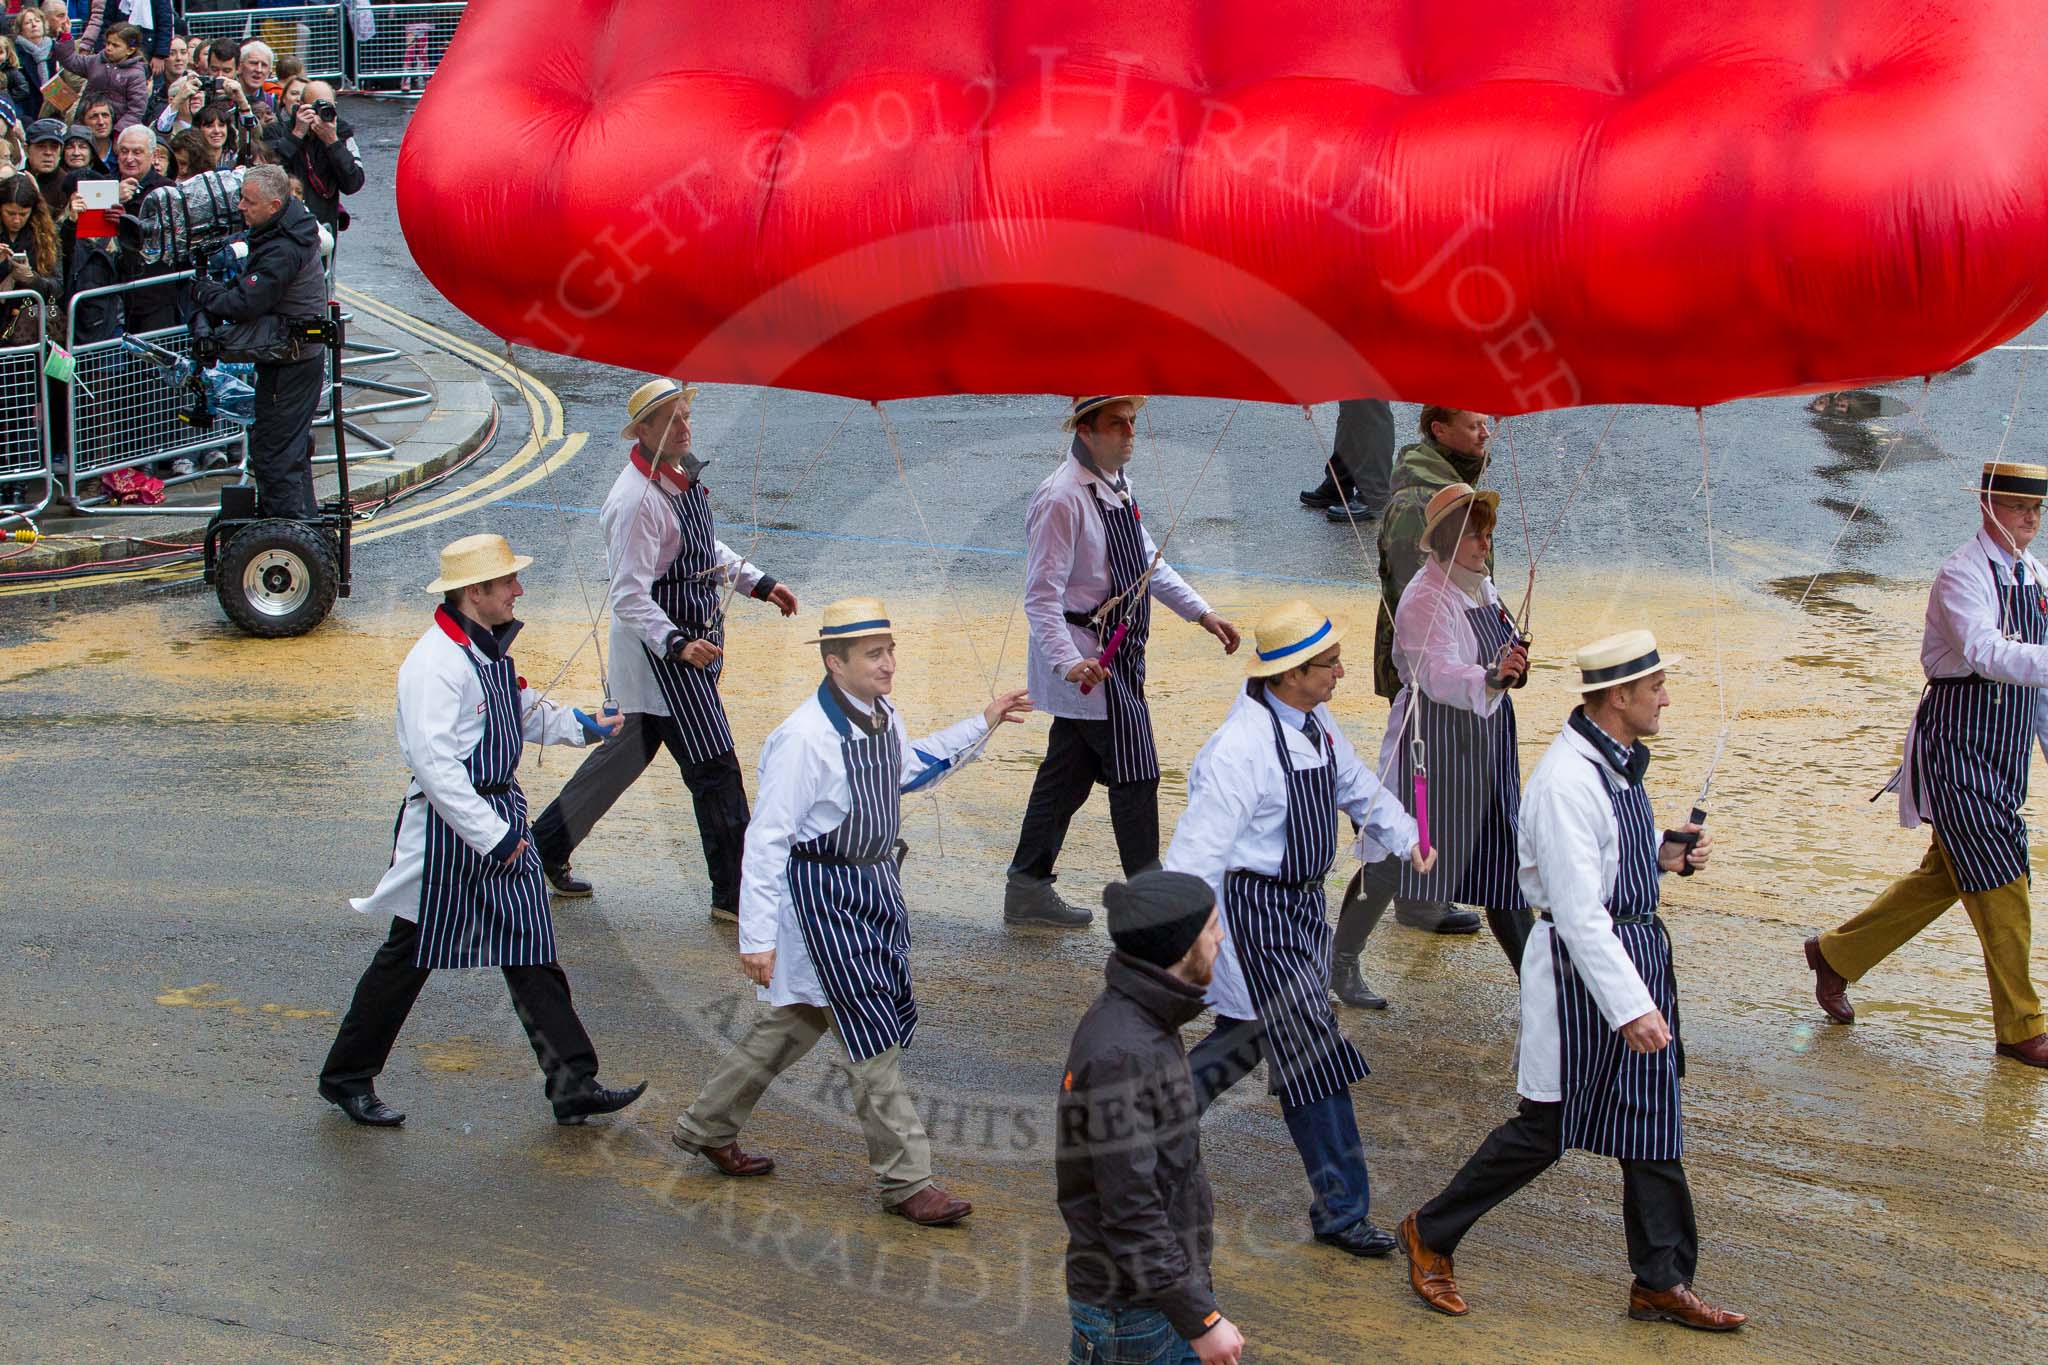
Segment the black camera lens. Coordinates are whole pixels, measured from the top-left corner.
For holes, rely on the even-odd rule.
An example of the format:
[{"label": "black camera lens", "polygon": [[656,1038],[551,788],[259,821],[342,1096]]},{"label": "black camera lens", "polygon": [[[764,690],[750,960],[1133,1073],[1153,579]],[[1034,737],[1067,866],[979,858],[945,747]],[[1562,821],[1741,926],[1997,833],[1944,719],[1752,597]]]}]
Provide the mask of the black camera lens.
[{"label": "black camera lens", "polygon": [[338,115],[337,108],[333,102],[326,100],[319,100],[314,103],[313,107],[317,117],[326,122],[335,122]]}]

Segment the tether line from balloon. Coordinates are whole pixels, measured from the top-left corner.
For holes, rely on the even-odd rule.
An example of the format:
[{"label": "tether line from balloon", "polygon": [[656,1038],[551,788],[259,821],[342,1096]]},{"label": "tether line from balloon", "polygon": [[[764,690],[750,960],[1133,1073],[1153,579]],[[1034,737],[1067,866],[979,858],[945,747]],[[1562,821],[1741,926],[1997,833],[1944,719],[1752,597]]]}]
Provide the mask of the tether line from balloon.
[{"label": "tether line from balloon", "polygon": [[927,517],[908,477],[906,464],[894,425],[880,401],[871,399],[870,405],[877,415],[887,439],[900,483],[922,530],[927,548],[940,578],[941,586],[952,606],[959,623],[962,637],[967,642],[978,672],[988,674],[988,669],[973,638],[969,623],[958,595],[953,588],[943,555],[938,547]]},{"label": "tether line from balloon", "polygon": [[1510,423],[1503,421],[1503,436],[1507,438],[1511,466],[1529,559],[1528,578],[1517,621],[1517,631],[1525,648],[1534,640],[1530,628],[1537,571],[1604,445],[1618,414],[1618,409],[1611,412],[1600,434],[1579,470],[1571,489],[1552,521],[1540,546],[1535,545],[1530,535],[1526,499],[1523,493],[1517,451],[1510,432]]}]

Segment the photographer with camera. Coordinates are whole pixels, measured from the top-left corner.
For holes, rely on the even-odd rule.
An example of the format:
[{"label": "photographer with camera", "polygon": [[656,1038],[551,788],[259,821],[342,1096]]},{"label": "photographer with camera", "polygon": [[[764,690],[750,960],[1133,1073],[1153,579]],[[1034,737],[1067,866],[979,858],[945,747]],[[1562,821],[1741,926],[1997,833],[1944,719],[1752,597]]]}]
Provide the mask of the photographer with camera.
[{"label": "photographer with camera", "polygon": [[347,224],[346,211],[341,207],[340,196],[359,192],[366,181],[352,127],[338,116],[333,87],[323,81],[307,85],[303,100],[293,112],[287,132],[272,144],[284,169],[303,185],[305,205],[320,223],[337,230]]},{"label": "photographer with camera", "polygon": [[[192,284],[194,350],[217,346],[224,358],[255,361],[255,420],[249,431],[249,468],[256,484],[260,514],[266,517],[311,519],[318,514],[313,489],[311,425],[326,378],[326,356],[321,346],[302,344],[306,328],[327,319],[328,301],[317,224],[308,208],[291,196],[289,178],[281,167],[263,165],[248,169],[242,180],[238,207],[248,228],[247,255],[236,278],[227,282],[202,277]],[[212,319],[231,325],[215,328]]]}]

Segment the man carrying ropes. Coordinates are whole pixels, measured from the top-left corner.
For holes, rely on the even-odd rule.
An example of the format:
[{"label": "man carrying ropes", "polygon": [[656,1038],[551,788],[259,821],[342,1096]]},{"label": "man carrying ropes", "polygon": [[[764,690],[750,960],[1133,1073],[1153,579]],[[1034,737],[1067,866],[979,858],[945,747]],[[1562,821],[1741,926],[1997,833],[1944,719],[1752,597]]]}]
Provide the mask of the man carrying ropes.
[{"label": "man carrying ropes", "polygon": [[736,920],[742,847],[749,816],[743,778],[719,692],[726,584],[793,615],[799,606],[793,593],[715,539],[712,506],[699,477],[706,463],[692,453],[691,413],[696,389],[663,377],[640,386],[629,400],[623,437],[635,442],[600,512],[610,575],[609,684],[625,720],[618,736],[589,755],[535,824],[534,837],[550,886],[559,897],[588,897],[592,887],[570,871],[572,851],[666,745],[691,795],[711,884],[710,915]]},{"label": "man carrying ropes", "polygon": [[1478,1220],[1576,1148],[1620,1160],[1624,1185],[1623,1220],[1633,1279],[1628,1300],[1629,1317],[1721,1332],[1741,1326],[1746,1316],[1706,1304],[1691,1289],[1697,1258],[1697,1231],[1682,1156],[1680,1085],[1684,1065],[1669,937],[1658,915],[1660,876],[1707,865],[1711,837],[1695,823],[1661,840],[1642,779],[1651,755],[1642,740],[1659,732],[1667,666],[1650,631],[1634,630],[1594,642],[1576,654],[1583,700],[1533,773],[1521,805],[1520,881],[1528,902],[1540,911],[1522,959],[1517,1115],[1494,1130],[1441,1193],[1403,1221],[1399,1231],[1415,1292],[1432,1308],[1456,1317],[1469,1311],[1454,1277],[1452,1254]]},{"label": "man carrying ropes", "polygon": [[[357,911],[391,916],[389,935],[362,976],[321,1072],[318,1092],[359,1125],[398,1126],[406,1117],[381,1101],[373,1086],[417,997],[434,968],[499,968],[546,1078],[545,1093],[560,1124],[622,1109],[641,1095],[646,1082],[624,1089],[600,1086],[596,1052],[572,1005],[567,979],[559,964],[541,867],[526,826],[527,803],[516,776],[524,744],[585,744],[586,722],[534,694],[518,674],[509,650],[521,627],[514,614],[528,557],[515,555],[502,536],[482,534],[460,539],[441,550],[441,576],[427,587],[443,599],[398,672],[397,733],[401,756],[413,775],[401,808],[391,863],[370,896],[350,902]],[[601,733],[618,722],[589,720]]]},{"label": "man carrying ropes", "polygon": [[1855,1020],[1846,989],[1961,899],[1982,944],[1993,1009],[1997,1055],[2048,1068],[2048,1027],[2031,977],[2028,827],[2022,812],[2028,793],[2030,751],[2037,742],[2048,752],[2048,593],[2042,565],[2027,549],[2040,528],[2048,465],[1985,462],[1976,488],[1982,523],[1976,534],[1944,562],[1933,583],[1925,618],[1920,662],[1928,680],[1906,740],[1903,764],[1895,779],[1903,828],[1931,825],[1930,847],[1918,868],[1889,887],[1862,914],[1804,944],[1821,1009],[1840,1024]]},{"label": "man carrying ropes", "polygon": [[[1441,406],[1424,406],[1418,419],[1422,440],[1403,448],[1396,459],[1389,499],[1378,536],[1381,601],[1375,624],[1373,663],[1375,692],[1392,702],[1403,688],[1395,657],[1395,617],[1404,592],[1424,562],[1423,532],[1430,500],[1443,488],[1460,483],[1476,486],[1488,463],[1487,445],[1493,434],[1483,414]],[[1403,897],[1394,901],[1397,922],[1427,931],[1456,934],[1477,932],[1480,917],[1449,902],[1415,900]],[[1490,576],[1493,561],[1490,548],[1485,565]]]},{"label": "man carrying ropes", "polygon": [[1322,883],[1336,853],[1337,812],[1344,810],[1376,847],[1411,859],[1418,871],[1428,872],[1436,855],[1421,851],[1416,823],[1381,785],[1338,728],[1327,704],[1344,672],[1339,647],[1347,625],[1297,599],[1274,608],[1258,622],[1247,684],[1188,772],[1189,803],[1166,857],[1169,870],[1197,875],[1211,885],[1223,910],[1225,937],[1206,997],[1217,1015],[1216,1027],[1188,1057],[1201,1108],[1264,1062],[1313,1192],[1310,1218],[1316,1239],[1357,1256],[1385,1256],[1396,1246],[1393,1237],[1371,1222],[1368,1175],[1349,1086],[1367,1073],[1366,1063],[1339,1027],[1326,991],[1332,937]]},{"label": "man carrying ropes", "polygon": [[674,1128],[673,1141],[734,1178],[767,1175],[774,1161],[742,1151],[737,1141],[767,1085],[810,1051],[829,1029],[838,1034],[871,1165],[889,1210],[924,1226],[956,1223],[971,1213],[971,1205],[932,1183],[930,1144],[899,1066],[919,1020],[908,959],[908,917],[899,874],[900,793],[928,788],[979,755],[996,725],[1028,715],[1032,703],[1024,691],[997,696],[983,711],[914,744],[888,697],[896,670],[895,643],[887,608],[876,598],[853,598],[827,605],[818,637],[826,675],[817,689],[764,743],[759,759],[759,806],[747,839],[739,928],[741,968],[770,1007],[722,1059]]},{"label": "man carrying ropes", "polygon": [[1054,888],[1054,868],[1072,819],[1097,783],[1104,783],[1124,876],[1158,865],[1158,763],[1144,687],[1151,597],[1217,637],[1227,654],[1236,652],[1240,635],[1165,562],[1142,522],[1124,470],[1133,455],[1136,414],[1146,401],[1144,395],[1077,397],[1062,427],[1074,434],[1069,458],[1037,488],[1028,506],[1025,611],[1030,627],[1028,683],[1038,705],[1053,716],[1048,745],[1029,798],[1005,890],[1004,922],[1075,927],[1091,922],[1091,912],[1065,903]]}]

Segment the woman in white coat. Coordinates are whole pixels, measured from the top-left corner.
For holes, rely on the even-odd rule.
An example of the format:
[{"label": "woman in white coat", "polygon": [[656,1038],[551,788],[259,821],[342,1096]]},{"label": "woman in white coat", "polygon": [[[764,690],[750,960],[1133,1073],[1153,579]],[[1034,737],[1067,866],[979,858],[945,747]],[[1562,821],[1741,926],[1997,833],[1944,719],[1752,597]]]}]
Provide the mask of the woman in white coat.
[{"label": "woman in white coat", "polygon": [[[1386,859],[1361,869],[1345,899],[1333,947],[1332,988],[1342,1002],[1367,1009],[1385,1005],[1364,983],[1358,962],[1363,943],[1391,901],[1405,923],[1408,906],[1479,905],[1517,973],[1531,918],[1516,877],[1516,848],[1521,784],[1514,708],[1508,692],[1526,682],[1528,653],[1487,572],[1499,495],[1460,483],[1441,489],[1428,504],[1422,536],[1428,559],[1403,593],[1395,618],[1395,660],[1403,685],[1393,704],[1378,768],[1414,816],[1417,757],[1426,771],[1431,840],[1441,857],[1428,874]],[[1455,910],[1411,921],[1440,933],[1476,930],[1476,916]]]}]

